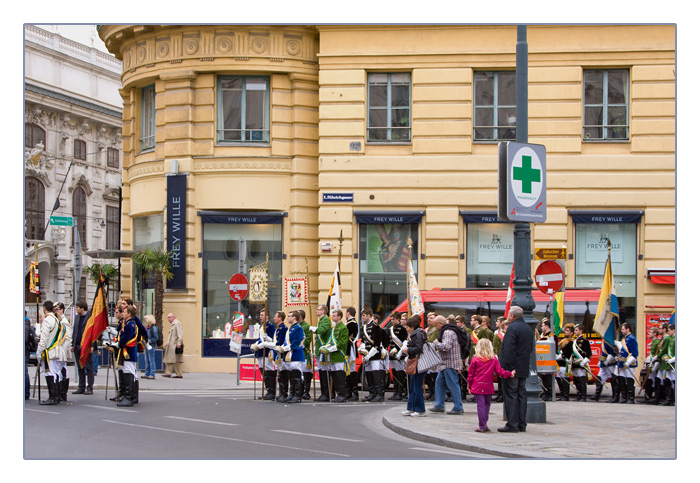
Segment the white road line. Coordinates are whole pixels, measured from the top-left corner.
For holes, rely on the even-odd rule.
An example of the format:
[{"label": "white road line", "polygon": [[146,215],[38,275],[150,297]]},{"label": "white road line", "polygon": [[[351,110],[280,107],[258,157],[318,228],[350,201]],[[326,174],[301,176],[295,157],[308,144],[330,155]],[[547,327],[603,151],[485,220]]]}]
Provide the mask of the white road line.
[{"label": "white road line", "polygon": [[315,434],[284,430],[271,430],[272,432],[276,432],[292,434],[297,435],[314,437],[321,438],[337,440],[349,442],[357,442],[361,443],[365,441],[360,440],[356,440],[345,438]]},{"label": "white road line", "polygon": [[166,418],[181,420],[188,421],[204,423],[221,425],[232,426],[239,426],[239,424],[232,423],[228,423],[216,421],[212,421],[196,419],[187,418],[174,416],[163,416]]},{"label": "white road line", "polygon": [[42,410],[35,409],[25,408],[26,411],[30,411],[43,413],[50,414],[60,414],[62,413],[52,411]]},{"label": "white road line", "polygon": [[[462,452],[457,450],[453,451],[447,450],[443,450],[431,448],[421,447],[410,447],[409,449],[420,451],[422,452],[425,451],[437,453],[441,453],[460,456],[467,456],[466,452]],[[481,454],[480,457],[482,457]]]},{"label": "white road line", "polygon": [[350,458],[350,455],[329,452],[313,450],[277,444],[260,442],[255,441],[219,436],[185,431],[172,429],[148,426],[137,424],[133,424],[108,420],[102,420],[105,422],[135,427],[142,429],[146,429],[198,436],[239,442],[279,448],[287,450],[295,450],[328,455],[333,456]]},{"label": "white road line", "polygon": [[124,409],[113,407],[98,406],[96,405],[85,404],[80,406],[96,408],[100,409],[104,409],[113,411],[126,412],[134,413],[138,413],[140,411],[134,410]]}]

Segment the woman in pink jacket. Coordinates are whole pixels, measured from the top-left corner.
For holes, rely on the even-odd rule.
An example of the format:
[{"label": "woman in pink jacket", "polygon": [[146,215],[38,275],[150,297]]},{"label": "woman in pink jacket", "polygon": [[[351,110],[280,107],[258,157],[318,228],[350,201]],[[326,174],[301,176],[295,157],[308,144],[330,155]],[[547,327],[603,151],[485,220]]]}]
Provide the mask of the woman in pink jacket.
[{"label": "woman in pink jacket", "polygon": [[467,380],[469,392],[476,397],[479,428],[474,431],[479,432],[486,432],[490,431],[487,425],[492,395],[494,391],[493,377],[494,373],[503,378],[509,378],[515,376],[515,370],[509,371],[502,369],[494,353],[491,341],[487,338],[482,338],[478,342],[475,348],[475,355],[472,360],[469,367]]}]

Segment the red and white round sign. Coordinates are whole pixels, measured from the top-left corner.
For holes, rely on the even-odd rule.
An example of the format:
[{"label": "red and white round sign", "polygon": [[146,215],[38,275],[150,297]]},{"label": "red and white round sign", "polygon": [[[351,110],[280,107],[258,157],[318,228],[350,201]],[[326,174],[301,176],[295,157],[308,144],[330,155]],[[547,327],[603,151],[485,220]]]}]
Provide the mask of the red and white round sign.
[{"label": "red and white round sign", "polygon": [[230,295],[232,299],[238,301],[243,300],[247,296],[249,288],[248,280],[244,274],[240,273],[236,273],[230,278],[228,286],[228,290]]},{"label": "red and white round sign", "polygon": [[549,260],[541,263],[537,268],[535,274],[535,283],[540,291],[546,294],[552,294],[561,290],[564,282],[564,275],[562,267],[555,260]]}]

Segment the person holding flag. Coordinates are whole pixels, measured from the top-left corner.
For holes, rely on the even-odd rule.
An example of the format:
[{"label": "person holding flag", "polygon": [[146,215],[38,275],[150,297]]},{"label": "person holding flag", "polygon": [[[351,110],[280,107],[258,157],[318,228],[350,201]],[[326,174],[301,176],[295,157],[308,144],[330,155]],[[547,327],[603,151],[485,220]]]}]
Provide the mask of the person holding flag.
[{"label": "person holding flag", "polygon": [[301,403],[303,395],[303,385],[302,372],[306,364],[304,353],[304,344],[305,336],[303,328],[300,324],[301,316],[297,310],[289,312],[287,319],[290,325],[285,334],[284,345],[279,345],[274,348],[280,354],[280,358],[288,374],[289,386],[290,386],[289,395],[285,402],[292,403]]},{"label": "person holding flag", "polygon": [[315,400],[319,402],[326,402],[330,401],[328,366],[329,366],[328,353],[321,353],[321,347],[326,346],[329,342],[331,338],[333,329],[331,320],[328,316],[328,307],[325,305],[319,305],[316,310],[318,321],[318,326],[311,326],[310,329],[314,333],[316,338],[315,349],[316,364],[319,369],[319,380],[321,388],[321,395]]},{"label": "person holding flag", "polygon": [[259,314],[259,318],[261,326],[259,333],[259,339],[250,346],[254,353],[254,357],[257,358],[259,371],[263,377],[263,383],[266,391],[264,396],[262,396],[262,400],[274,400],[276,392],[276,370],[270,350],[270,347],[274,347],[275,325],[268,319],[266,310],[262,309]]},{"label": "person holding flag", "polygon": [[[92,362],[92,357],[88,356],[85,365],[81,365],[82,339],[90,316],[87,303],[83,300],[76,302],[76,310],[77,316],[74,327],[72,344],[70,350],[75,356],[78,375],[78,389],[71,394],[80,394],[93,395],[94,373]],[[97,344],[94,340],[90,345],[90,354],[97,349]]]},{"label": "person holding flag", "polygon": [[588,376],[591,372],[589,365],[592,354],[590,343],[583,335],[583,325],[577,324],[574,328],[574,333],[575,339],[572,345],[572,353],[571,358],[573,370],[572,370],[575,388],[577,389],[577,397],[576,401],[581,401],[586,402],[587,398],[587,388]]},{"label": "person holding flag", "polygon": [[616,345],[619,355],[617,359],[618,373],[618,383],[621,396],[620,403],[634,404],[635,376],[634,371],[637,366],[638,350],[638,344],[636,339],[632,332],[632,327],[630,323],[624,322],[621,327],[621,331],[624,337],[622,341],[616,341]]},{"label": "person holding flag", "polygon": [[618,385],[617,361],[615,355],[616,351],[614,346],[612,346],[604,339],[601,348],[601,353],[598,360],[599,369],[598,374],[598,378],[596,381],[596,387],[595,394],[591,400],[598,401],[602,392],[603,387],[606,381],[610,378],[612,391],[612,397],[609,403],[618,403],[620,396]]},{"label": "person holding flag", "polygon": [[126,311],[126,319],[118,335],[117,344],[118,348],[117,353],[117,365],[122,367],[124,386],[124,397],[116,403],[118,407],[132,407],[136,401],[137,403],[135,382],[137,378],[138,352],[137,345],[139,338],[139,331],[135,320],[137,312],[134,306],[127,306]]}]

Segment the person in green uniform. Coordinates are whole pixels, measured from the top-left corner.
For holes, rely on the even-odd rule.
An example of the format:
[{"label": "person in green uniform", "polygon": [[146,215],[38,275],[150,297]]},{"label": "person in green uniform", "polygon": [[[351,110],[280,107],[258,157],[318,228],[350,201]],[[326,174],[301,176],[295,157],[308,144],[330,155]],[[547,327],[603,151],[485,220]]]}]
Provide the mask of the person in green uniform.
[{"label": "person in green uniform", "polygon": [[668,406],[675,406],[675,384],[676,380],[675,355],[675,324],[669,324],[667,334],[662,341],[660,352],[660,360],[659,371],[663,374],[664,388],[666,397],[666,401],[661,405]]},{"label": "person in green uniform", "polygon": [[346,402],[346,377],[349,372],[348,362],[346,353],[348,340],[348,329],[342,321],[344,313],[340,310],[334,310],[331,315],[332,329],[330,340],[319,349],[321,353],[326,355],[330,363],[327,366],[331,376],[332,386],[331,393],[335,392],[337,395],[332,402],[339,403]]},{"label": "person in green uniform", "polygon": [[332,323],[328,315],[328,308],[324,305],[319,305],[316,310],[318,321],[318,325],[309,329],[315,334],[315,351],[316,363],[319,373],[319,378],[321,389],[321,395],[315,400],[319,402],[327,402],[331,400],[329,389],[329,372],[330,361],[327,353],[321,353],[321,347],[325,346],[330,342],[333,330]]},{"label": "person in green uniform", "polygon": [[305,320],[306,314],[303,309],[299,309],[298,311],[301,317],[300,325],[303,329],[305,335],[304,344],[304,353],[306,364],[303,373],[303,394],[302,399],[307,400],[311,399],[310,393],[311,383],[313,379],[313,356],[311,352],[311,346],[313,334],[310,329],[310,324]]}]

